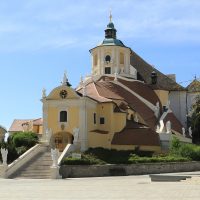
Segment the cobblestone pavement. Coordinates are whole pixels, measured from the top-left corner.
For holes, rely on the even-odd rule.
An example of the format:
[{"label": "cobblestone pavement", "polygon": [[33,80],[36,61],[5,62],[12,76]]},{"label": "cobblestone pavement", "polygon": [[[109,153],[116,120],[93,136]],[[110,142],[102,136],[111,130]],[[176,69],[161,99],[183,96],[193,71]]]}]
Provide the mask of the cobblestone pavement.
[{"label": "cobblestone pavement", "polygon": [[148,199],[157,200],[190,200],[188,199],[195,200],[200,199],[200,178],[197,176],[195,176],[191,179],[185,181],[177,182],[151,182],[148,176],[128,176],[124,177],[112,177],[90,178],[86,178],[58,180],[36,180],[16,179],[12,180],[6,179],[0,179],[0,200],[58,200],[62,200],[67,199],[74,200],[85,199],[89,200],[104,199],[113,200],[111,199],[120,200],[150,200]]}]

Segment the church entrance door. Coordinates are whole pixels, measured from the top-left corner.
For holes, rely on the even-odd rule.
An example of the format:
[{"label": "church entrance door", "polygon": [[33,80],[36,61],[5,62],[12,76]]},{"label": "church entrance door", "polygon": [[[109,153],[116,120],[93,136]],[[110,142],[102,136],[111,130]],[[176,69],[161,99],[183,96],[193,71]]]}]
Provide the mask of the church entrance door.
[{"label": "church entrance door", "polygon": [[73,142],[73,135],[71,133],[67,132],[59,132],[57,133],[56,133],[54,137],[55,147],[61,152],[64,150],[67,145],[68,144],[72,144]]}]

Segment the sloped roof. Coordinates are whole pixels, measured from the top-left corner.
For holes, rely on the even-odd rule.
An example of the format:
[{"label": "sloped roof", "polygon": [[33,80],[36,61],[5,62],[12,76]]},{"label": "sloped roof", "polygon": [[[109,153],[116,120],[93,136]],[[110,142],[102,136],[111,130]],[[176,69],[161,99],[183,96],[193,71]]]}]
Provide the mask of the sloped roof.
[{"label": "sloped roof", "polygon": [[[101,86],[97,88],[99,94],[107,98],[111,98],[115,103],[115,96],[112,97],[111,94],[114,93],[118,96],[120,96],[126,102],[127,102],[130,107],[141,115],[141,116],[150,127],[153,128],[155,127],[157,120],[155,116],[153,111],[143,102],[131,93],[120,86],[115,84],[112,82],[98,82],[98,86]],[[105,90],[105,86],[106,88],[110,88],[108,92],[106,94]],[[151,95],[151,94],[152,93],[148,94]]]},{"label": "sloped roof", "polygon": [[[137,70],[138,74],[138,78],[148,84],[154,89],[159,89],[173,91],[182,91],[186,90],[186,89],[171,79],[167,76],[160,72],[160,71],[153,67],[145,61],[138,55],[133,51],[132,50],[130,61],[131,65]],[[153,85],[151,85],[151,74],[154,70],[157,74],[157,84]]]},{"label": "sloped roof", "polygon": [[29,122],[33,120],[34,119],[15,119],[12,124],[9,130],[9,132],[16,132],[23,131],[23,126],[22,125]]},{"label": "sloped roof", "polygon": [[43,125],[43,119],[42,118],[38,118],[38,119],[33,120],[33,125]]},{"label": "sloped roof", "polygon": [[[125,128],[120,132],[114,134],[111,144],[114,145],[137,145],[156,146],[160,146],[160,143],[159,136],[157,133],[153,131],[149,128],[144,127],[144,125],[138,126],[141,124],[137,124],[137,128],[136,125],[136,123],[132,122],[129,122]],[[130,125],[130,123],[134,123],[133,125]]]},{"label": "sloped roof", "polygon": [[[87,84],[86,88],[87,92],[86,92],[88,97],[90,97],[90,98],[102,103],[108,102],[112,102],[113,101],[109,99],[99,95],[98,91],[97,90],[94,82],[89,82],[91,83]],[[80,88],[76,91],[78,92],[82,94],[83,94],[83,88]]]},{"label": "sloped roof", "polygon": [[37,118],[39,119],[15,119],[12,124],[9,130],[9,132],[18,132],[23,131],[23,124],[30,123],[28,122],[33,122],[33,125],[42,125],[43,123],[43,119],[41,118]]},{"label": "sloped roof", "polygon": [[169,121],[171,122],[171,129],[175,131],[180,133],[181,134],[182,134],[182,130],[183,126],[181,123],[172,112],[171,112],[167,114],[163,121],[164,121],[165,124],[168,120]]},{"label": "sloped roof", "polygon": [[200,81],[196,79],[192,81],[187,87],[188,92],[200,92]]},{"label": "sloped roof", "polygon": [[[88,96],[95,99],[96,97],[99,102],[99,97],[104,98],[108,101],[109,100],[119,106],[120,104],[124,102],[131,108],[140,114],[140,115],[145,121],[148,125],[150,127],[153,129],[155,128],[157,122],[157,118],[155,117],[154,113],[146,104],[133,94],[125,89],[121,86],[116,84],[112,81],[102,81],[102,79],[100,79],[100,80],[94,83],[94,82],[89,83],[86,87],[87,95],[90,95]],[[127,85],[133,89],[135,88],[135,92],[140,94],[144,99],[146,98],[155,105],[157,103],[155,102],[160,102],[159,99],[153,90],[149,89],[149,87],[145,84],[141,82],[139,85],[138,81],[133,81],[135,82],[131,82],[132,86],[127,83]],[[148,94],[148,97],[146,96],[145,89]],[[125,86],[125,81],[123,81],[123,82]],[[80,93],[83,90],[79,90]]]}]

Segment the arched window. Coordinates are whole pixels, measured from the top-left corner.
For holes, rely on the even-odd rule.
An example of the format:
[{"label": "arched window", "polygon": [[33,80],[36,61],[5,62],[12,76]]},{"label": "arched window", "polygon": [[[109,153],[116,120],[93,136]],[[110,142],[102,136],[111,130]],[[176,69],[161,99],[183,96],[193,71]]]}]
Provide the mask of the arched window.
[{"label": "arched window", "polygon": [[67,122],[67,111],[61,111],[60,114],[60,122]]}]

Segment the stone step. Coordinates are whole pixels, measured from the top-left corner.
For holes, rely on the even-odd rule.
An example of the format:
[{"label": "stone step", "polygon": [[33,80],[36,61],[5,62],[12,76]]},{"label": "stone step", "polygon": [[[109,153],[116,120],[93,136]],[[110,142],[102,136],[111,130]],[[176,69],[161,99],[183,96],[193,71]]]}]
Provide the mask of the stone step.
[{"label": "stone step", "polygon": [[15,178],[18,179],[49,179],[52,177],[48,176],[43,176],[39,175],[41,176],[22,176]]},{"label": "stone step", "polygon": [[16,178],[37,179],[48,179],[51,177],[51,173],[50,168],[53,162],[51,158],[51,156],[50,149],[46,147],[39,147],[42,148],[42,152],[41,152],[31,160],[13,176]]},{"label": "stone step", "polygon": [[51,161],[36,161],[34,162],[29,166],[34,165],[52,165],[53,162]]},{"label": "stone step", "polygon": [[[50,165],[39,165],[35,166],[31,166],[27,169],[32,170],[40,170],[38,171],[43,170],[46,169],[44,168],[48,169],[52,166]],[[28,168],[25,168],[21,170],[25,170]]]},{"label": "stone step", "polygon": [[41,171],[37,170],[25,170],[21,171],[17,174],[45,174],[49,173],[50,175],[50,170],[45,170]]}]

